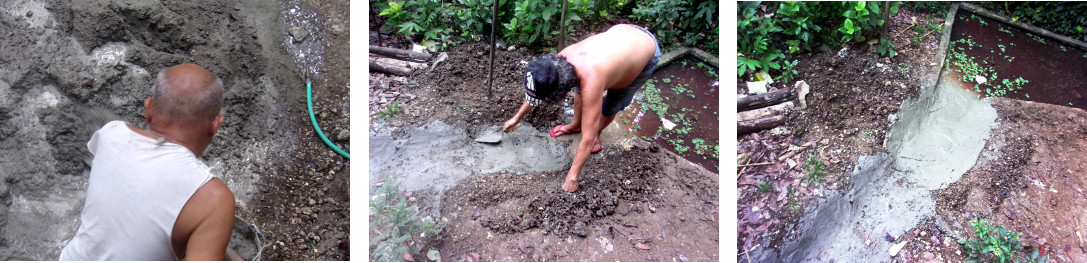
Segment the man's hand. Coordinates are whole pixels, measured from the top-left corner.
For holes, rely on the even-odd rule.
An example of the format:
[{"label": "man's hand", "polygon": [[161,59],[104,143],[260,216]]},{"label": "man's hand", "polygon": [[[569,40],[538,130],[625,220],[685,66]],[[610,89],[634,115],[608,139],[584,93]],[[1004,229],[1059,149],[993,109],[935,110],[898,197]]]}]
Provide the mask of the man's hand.
[{"label": "man's hand", "polygon": [[520,125],[520,120],[519,120],[515,117],[508,120],[504,123],[503,128],[502,130],[507,133],[515,131]]}]

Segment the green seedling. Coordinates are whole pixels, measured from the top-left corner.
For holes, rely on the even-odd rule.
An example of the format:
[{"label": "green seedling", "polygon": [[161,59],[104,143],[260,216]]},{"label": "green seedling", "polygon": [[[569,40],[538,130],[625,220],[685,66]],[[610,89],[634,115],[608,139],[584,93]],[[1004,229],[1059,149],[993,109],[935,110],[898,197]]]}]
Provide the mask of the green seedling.
[{"label": "green seedling", "polygon": [[760,181],[760,182],[757,183],[757,192],[760,193],[770,192],[772,189],[772,185],[769,183]]},{"label": "green seedling", "polygon": [[378,116],[384,119],[388,119],[394,117],[398,114],[402,112],[403,112],[403,108],[399,105],[399,102],[394,100],[393,102],[387,105],[385,109],[378,112]]},{"label": "green seedling", "polygon": [[825,169],[825,165],[823,161],[818,159],[813,153],[808,159],[804,166],[806,171],[807,171],[804,177],[810,184],[816,183],[822,180],[822,176],[826,173]]}]

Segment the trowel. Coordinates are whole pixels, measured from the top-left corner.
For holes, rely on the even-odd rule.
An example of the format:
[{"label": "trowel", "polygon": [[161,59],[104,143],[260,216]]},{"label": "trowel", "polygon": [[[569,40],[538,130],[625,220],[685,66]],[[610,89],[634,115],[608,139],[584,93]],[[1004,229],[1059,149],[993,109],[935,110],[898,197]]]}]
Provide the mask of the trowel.
[{"label": "trowel", "polygon": [[501,127],[485,127],[487,128],[482,128],[476,133],[475,141],[480,143],[491,144],[496,144],[500,143],[504,136],[504,133],[501,129]]}]

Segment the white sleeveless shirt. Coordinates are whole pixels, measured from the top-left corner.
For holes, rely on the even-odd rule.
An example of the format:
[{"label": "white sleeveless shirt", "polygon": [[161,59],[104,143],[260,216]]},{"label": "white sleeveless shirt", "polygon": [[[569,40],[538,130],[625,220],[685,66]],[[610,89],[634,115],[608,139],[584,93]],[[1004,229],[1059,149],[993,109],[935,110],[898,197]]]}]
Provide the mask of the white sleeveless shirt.
[{"label": "white sleeveless shirt", "polygon": [[94,157],[90,174],[85,203],[81,216],[81,224],[75,235],[62,250],[59,260],[177,260],[171,242],[172,231],[180,211],[194,193],[213,177],[208,167],[204,164],[186,147],[168,142],[157,146],[155,140],[132,131],[123,121],[112,121],[94,133],[87,145]]}]

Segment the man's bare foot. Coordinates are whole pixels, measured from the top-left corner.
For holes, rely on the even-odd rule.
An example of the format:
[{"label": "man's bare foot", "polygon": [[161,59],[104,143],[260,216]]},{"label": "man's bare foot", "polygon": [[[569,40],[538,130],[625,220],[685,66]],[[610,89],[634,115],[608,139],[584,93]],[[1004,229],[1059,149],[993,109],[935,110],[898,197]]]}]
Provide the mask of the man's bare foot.
[{"label": "man's bare foot", "polygon": [[573,193],[574,192],[578,189],[578,183],[576,179],[574,180],[566,179],[562,187],[563,190],[567,192]]}]

